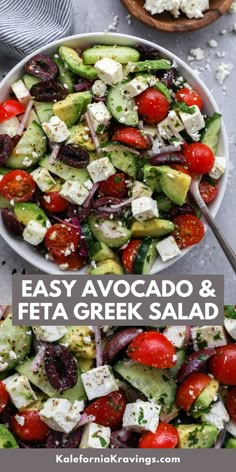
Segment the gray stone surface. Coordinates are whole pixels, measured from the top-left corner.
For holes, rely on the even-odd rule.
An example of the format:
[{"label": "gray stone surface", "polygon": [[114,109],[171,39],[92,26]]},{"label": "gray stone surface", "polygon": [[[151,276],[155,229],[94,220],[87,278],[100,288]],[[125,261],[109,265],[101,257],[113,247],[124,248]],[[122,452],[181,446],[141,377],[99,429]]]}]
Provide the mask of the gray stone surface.
[{"label": "gray stone surface", "polygon": [[[223,230],[226,236],[236,251],[236,176],[234,163],[235,155],[236,96],[235,92],[236,74],[235,50],[236,46],[236,31],[232,31],[233,26],[236,22],[236,15],[227,14],[215,23],[204,29],[193,33],[177,34],[169,34],[157,31],[140,23],[134,19],[130,22],[128,13],[118,0],[74,0],[73,33],[79,33],[105,31],[112,25],[114,15],[118,15],[118,24],[115,31],[145,38],[169,49],[186,61],[191,48],[201,47],[205,52],[205,60],[192,62],[193,69],[200,69],[201,76],[213,94],[223,113],[229,136],[231,157],[230,168],[230,176],[226,194],[216,220]],[[163,272],[163,277],[169,273],[182,274],[223,274],[225,278],[225,303],[236,303],[235,284],[235,276],[225,257],[212,234],[209,230],[204,241],[192,250],[191,254],[177,263],[170,269]],[[16,254],[0,238],[0,286],[1,302],[11,300],[11,274],[15,272],[37,273],[37,270],[23,260],[20,256]],[[215,78],[215,70],[221,62],[234,65],[234,68],[223,86],[218,84]],[[8,70],[15,63],[1,57],[0,71],[1,75]],[[208,40],[214,39],[219,43],[216,49],[208,47]],[[217,57],[221,52],[225,57]]]}]

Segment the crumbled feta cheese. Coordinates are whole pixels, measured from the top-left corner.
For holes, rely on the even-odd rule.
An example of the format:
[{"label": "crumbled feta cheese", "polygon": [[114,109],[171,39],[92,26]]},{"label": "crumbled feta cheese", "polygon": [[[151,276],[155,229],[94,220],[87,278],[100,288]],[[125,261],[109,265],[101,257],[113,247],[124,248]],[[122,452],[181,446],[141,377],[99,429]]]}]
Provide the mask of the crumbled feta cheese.
[{"label": "crumbled feta cheese", "polygon": [[88,399],[91,400],[108,394],[119,389],[117,382],[109,366],[105,364],[104,366],[92,369],[85,373],[81,374],[81,379],[83,383]]},{"label": "crumbled feta cheese", "polygon": [[166,118],[158,124],[158,130],[160,137],[161,137],[166,140],[170,140],[173,136],[178,135],[176,134],[180,132],[185,129],[184,128],[183,124],[179,118],[174,110],[171,110]]},{"label": "crumbled feta cheese", "polygon": [[105,83],[101,80],[96,80],[93,85],[92,88],[92,93],[97,97],[101,98],[105,97],[107,91],[107,87]]},{"label": "crumbled feta cheese", "polygon": [[236,2],[234,1],[230,7],[228,11],[231,15],[232,14],[236,13]]},{"label": "crumbled feta cheese", "polygon": [[64,326],[33,326],[32,328],[35,335],[38,340],[46,342],[53,342],[57,341],[64,336],[67,332],[67,328]]},{"label": "crumbled feta cheese", "polygon": [[158,207],[157,206],[157,202],[150,197],[144,196],[145,197],[140,197],[132,201],[132,211],[133,217],[137,220],[142,222],[153,218],[157,218],[159,215]]},{"label": "crumbled feta cheese", "polygon": [[80,448],[90,448],[99,449],[108,448],[110,443],[111,434],[111,430],[109,427],[105,427],[93,422],[87,424],[84,429],[79,447]]},{"label": "crumbled feta cheese", "polygon": [[208,41],[208,43],[209,47],[214,48],[216,48],[218,46],[218,42],[216,40],[212,39]]},{"label": "crumbled feta cheese", "polygon": [[16,413],[15,417],[14,417],[17,422],[20,426],[24,426],[25,422],[25,417],[23,416],[21,416],[17,414]]},{"label": "crumbled feta cheese", "polygon": [[44,239],[45,235],[47,231],[47,228],[42,226],[41,224],[33,220],[30,220],[25,227],[22,235],[24,240],[30,244],[34,246],[36,246],[40,244]]},{"label": "crumbled feta cheese", "polygon": [[2,123],[0,123],[0,134],[6,134],[11,137],[12,137],[16,136],[20,123],[17,117],[14,117],[7,120]]},{"label": "crumbled feta cheese", "polygon": [[31,96],[23,81],[22,80],[18,80],[18,81],[13,83],[11,86],[12,90],[14,93],[18,101],[24,105],[26,107],[31,99]]},{"label": "crumbled feta cheese", "polygon": [[33,163],[32,159],[30,159],[30,158],[26,156],[23,160],[23,163],[24,167],[30,167]]},{"label": "crumbled feta cheese", "polygon": [[109,58],[104,58],[96,62],[95,67],[96,70],[98,74],[99,79],[100,79],[108,85],[112,86],[122,81],[123,77],[123,69],[121,64],[114,60]]},{"label": "crumbled feta cheese", "polygon": [[4,384],[12,402],[17,409],[25,408],[37,399],[36,395],[32,389],[30,384],[26,376],[17,374],[13,374],[13,375],[3,380]]},{"label": "crumbled feta cheese", "polygon": [[113,175],[117,172],[107,156],[93,161],[87,166],[87,171],[89,172],[90,176],[94,183],[99,182],[105,180],[112,175]]},{"label": "crumbled feta cheese", "polygon": [[178,349],[182,349],[184,347],[186,334],[186,326],[167,326],[163,332],[164,336]]},{"label": "crumbled feta cheese", "polygon": [[38,167],[40,168],[35,169],[31,174],[38,187],[39,187],[42,192],[46,192],[50,190],[56,183],[55,181],[47,169]]},{"label": "crumbled feta cheese", "polygon": [[85,187],[78,182],[76,181],[67,181],[63,184],[62,188],[59,193],[66,200],[73,204],[82,205],[88,196],[89,192]]},{"label": "crumbled feta cheese", "polygon": [[64,121],[63,121],[57,116],[52,116],[49,121],[42,124],[42,127],[48,138],[51,142],[60,143],[64,142],[70,136],[70,132],[66,125]]},{"label": "crumbled feta cheese", "polygon": [[192,48],[190,51],[190,53],[193,57],[195,60],[200,61],[203,59],[204,59],[205,55],[204,50],[200,48]]},{"label": "crumbled feta cheese", "polygon": [[190,107],[191,110],[194,110],[194,113],[192,114],[180,111],[179,114],[185,128],[188,134],[195,140],[197,140],[196,137],[197,139],[196,133],[202,129],[203,129],[205,125],[205,121],[203,116],[198,106],[195,105]]},{"label": "crumbled feta cheese", "polygon": [[236,421],[232,420],[228,423],[227,428],[227,430],[232,436],[236,438]]},{"label": "crumbled feta cheese", "polygon": [[225,426],[225,424],[229,422],[230,418],[226,409],[222,401],[219,401],[211,405],[209,412],[205,413],[201,416],[201,420],[206,423],[210,424],[214,426],[219,430],[222,430]]},{"label": "crumbled feta cheese", "polygon": [[191,335],[192,337],[194,350],[197,351],[206,348],[215,348],[226,345],[227,341],[224,329],[222,326],[198,326],[191,328]]},{"label": "crumbled feta cheese", "polygon": [[224,326],[229,335],[235,340],[236,340],[236,319],[232,319],[225,317],[224,320]]},{"label": "crumbled feta cheese", "polygon": [[128,403],[126,406],[123,417],[123,427],[129,430],[140,432],[147,431],[155,432],[159,423],[159,418],[161,406],[147,401],[138,401],[135,403]]},{"label": "crumbled feta cheese", "polygon": [[216,155],[214,164],[209,174],[211,178],[218,180],[225,172],[226,168],[226,161],[225,157],[221,157],[217,156]]},{"label": "crumbled feta cheese", "polygon": [[129,97],[133,98],[137,96],[147,89],[149,86],[149,84],[146,78],[142,76],[137,76],[129,82],[127,84],[124,90],[124,91]]},{"label": "crumbled feta cheese", "polygon": [[136,198],[143,197],[151,197],[153,193],[153,190],[151,189],[146,185],[142,182],[138,181],[134,181],[132,185],[131,192],[132,197]]},{"label": "crumbled feta cheese", "polygon": [[93,103],[89,105],[88,105],[87,109],[91,120],[94,127],[95,131],[96,132],[100,134],[104,132],[104,129],[108,126],[109,126],[112,116],[106,106],[103,102],[96,102],[98,103]]},{"label": "crumbled feta cheese", "polygon": [[151,15],[159,14],[164,12],[165,11],[169,11],[173,10],[176,11],[178,10],[180,6],[181,0],[146,0],[145,5],[144,3],[144,8],[151,13]]},{"label": "crumbled feta cheese", "polygon": [[181,0],[181,4],[180,7],[183,13],[185,13],[187,17],[191,19],[194,18],[198,19],[203,17],[203,13],[209,9],[210,8],[209,4],[209,0]]},{"label": "crumbled feta cheese", "polygon": [[164,262],[165,262],[175,257],[180,256],[181,252],[173,236],[170,236],[160,241],[156,244],[156,248],[163,261]]},{"label": "crumbled feta cheese", "polygon": [[226,79],[230,74],[233,67],[233,65],[231,64],[222,63],[217,67],[216,72],[216,79],[219,84],[222,85]]},{"label": "crumbled feta cheese", "polygon": [[66,399],[58,398],[51,398],[45,402],[43,407],[40,413],[40,417],[42,421],[48,425],[51,429],[68,434],[73,430],[79,421],[81,417],[80,412],[81,411],[80,406],[75,401],[73,405]]},{"label": "crumbled feta cheese", "polygon": [[119,23],[119,16],[115,14],[113,14],[113,18],[112,22],[108,27],[108,31],[116,31],[117,29],[117,27]]}]

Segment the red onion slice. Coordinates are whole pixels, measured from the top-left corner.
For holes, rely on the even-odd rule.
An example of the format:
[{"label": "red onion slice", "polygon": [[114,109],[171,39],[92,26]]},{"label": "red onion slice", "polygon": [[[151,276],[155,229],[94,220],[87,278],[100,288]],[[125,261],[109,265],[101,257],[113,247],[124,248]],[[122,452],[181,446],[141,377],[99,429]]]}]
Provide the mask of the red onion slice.
[{"label": "red onion slice", "polygon": [[21,122],[19,126],[16,134],[19,136],[22,136],[23,133],[26,125],[29,118],[30,113],[33,106],[33,100],[30,100],[27,106]]},{"label": "red onion slice", "polygon": [[46,348],[46,342],[45,344],[41,344],[41,346],[38,351],[36,355],[31,364],[30,368],[33,373],[36,373],[38,370],[42,365],[44,361],[44,357]]},{"label": "red onion slice", "polygon": [[54,144],[53,147],[52,152],[49,158],[49,164],[54,164],[56,161],[58,157],[60,149],[60,144]]},{"label": "red onion slice", "polygon": [[79,235],[81,239],[80,240],[79,251],[78,251],[80,256],[88,258],[88,250],[86,242],[86,239],[84,238],[82,229],[80,224],[78,218],[74,217],[71,220],[73,225],[78,231]]},{"label": "red onion slice", "polygon": [[99,185],[99,183],[94,183],[92,187],[89,192],[88,196],[87,197],[83,204],[84,209],[85,208],[88,208],[92,199],[94,195],[98,189]]},{"label": "red onion slice", "polygon": [[97,208],[103,206],[115,204],[118,204],[124,201],[124,199],[118,199],[120,198],[105,196],[107,197],[102,197],[95,200],[94,199],[93,206],[95,208]]},{"label": "red onion slice", "polygon": [[227,424],[225,424],[223,429],[219,432],[214,448],[217,449],[221,449],[223,445],[225,438],[227,430]]},{"label": "red onion slice", "polygon": [[100,330],[99,326],[94,326],[93,329],[95,338],[96,350],[96,367],[101,367],[103,363],[102,348],[101,330]]},{"label": "red onion slice", "polygon": [[7,308],[7,306],[5,305],[0,305],[0,321],[4,316],[4,314]]},{"label": "red onion slice", "polygon": [[134,201],[136,197],[132,197],[118,204],[112,205],[111,204],[111,208],[115,209],[116,207],[117,209],[122,207],[129,206],[131,205],[132,201]]},{"label": "red onion slice", "polygon": [[179,370],[177,375],[177,379],[179,383],[183,383],[188,377],[188,376],[194,372],[198,372],[212,356],[216,353],[215,349],[212,349],[208,348],[195,352],[189,356],[188,360],[183,363]]},{"label": "red onion slice", "polygon": [[102,206],[98,208],[98,211],[104,212],[110,214],[117,214],[119,215],[121,211],[121,209],[112,208],[110,207]]},{"label": "red onion slice", "polygon": [[96,151],[100,156],[101,150],[101,148],[99,140],[94,128],[89,112],[90,111],[87,111],[84,116],[91,135],[91,137],[95,146]]},{"label": "red onion slice", "polygon": [[102,147],[102,151],[108,152],[117,151],[122,151],[126,152],[126,151],[136,155],[140,155],[140,152],[134,149],[127,146],[122,145],[119,143],[118,142],[119,146],[114,144],[104,145],[106,146]]},{"label": "red onion slice", "polygon": [[90,423],[95,421],[96,420],[95,416],[91,415],[87,415],[86,413],[83,413],[81,416],[80,420],[76,426],[76,430],[77,429]]},{"label": "red onion slice", "polygon": [[119,332],[113,336],[111,340],[107,343],[103,351],[103,360],[105,364],[111,362],[120,352],[121,351],[127,347],[130,343],[138,334],[142,333],[142,329],[133,328],[129,328],[127,329]]}]

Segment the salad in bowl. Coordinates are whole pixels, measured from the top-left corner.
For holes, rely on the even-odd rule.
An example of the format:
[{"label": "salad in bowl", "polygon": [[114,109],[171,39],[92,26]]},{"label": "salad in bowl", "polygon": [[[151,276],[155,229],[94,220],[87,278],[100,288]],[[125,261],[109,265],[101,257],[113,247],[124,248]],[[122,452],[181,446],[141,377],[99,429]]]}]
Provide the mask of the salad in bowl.
[{"label": "salad in bowl", "polygon": [[226,306],[224,326],[185,326],[147,327],[71,326],[12,326],[11,308],[1,306],[0,337],[0,448],[36,447],[47,448],[177,448],[187,449],[206,448],[236,448],[236,315],[234,306]]},{"label": "salad in bowl", "polygon": [[134,40],[121,41],[119,35],[114,35],[115,45],[107,36],[105,45],[102,37],[94,44],[59,42],[56,46],[24,59],[21,69],[7,81],[10,87],[0,106],[0,205],[2,209],[1,235],[20,253],[30,261],[50,272],[80,270],[94,275],[131,273],[140,274],[155,273],[179,258],[187,249],[201,242],[206,232],[200,214],[189,193],[192,175],[203,175],[200,190],[204,201],[216,209],[222,197],[227,169],[227,148],[221,116],[213,102],[209,113],[209,96],[191,77],[177,62],[150,43]]}]

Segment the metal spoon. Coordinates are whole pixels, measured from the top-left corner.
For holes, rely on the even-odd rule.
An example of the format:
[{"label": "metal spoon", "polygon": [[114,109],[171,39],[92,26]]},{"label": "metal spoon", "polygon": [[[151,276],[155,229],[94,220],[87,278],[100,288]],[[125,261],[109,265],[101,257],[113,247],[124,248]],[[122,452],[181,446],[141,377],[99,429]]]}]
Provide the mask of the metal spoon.
[{"label": "metal spoon", "polygon": [[192,178],[192,182],[190,188],[190,192],[195,201],[199,207],[202,213],[213,232],[220,245],[229,261],[235,273],[236,273],[236,254],[229,244],[226,240],[223,234],[218,226],[215,222],[207,206],[202,198],[199,190],[199,186],[202,176],[199,176]]}]

